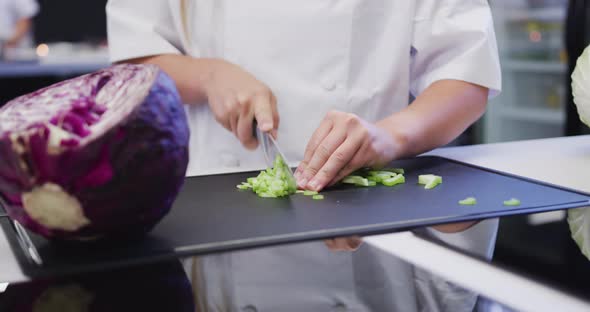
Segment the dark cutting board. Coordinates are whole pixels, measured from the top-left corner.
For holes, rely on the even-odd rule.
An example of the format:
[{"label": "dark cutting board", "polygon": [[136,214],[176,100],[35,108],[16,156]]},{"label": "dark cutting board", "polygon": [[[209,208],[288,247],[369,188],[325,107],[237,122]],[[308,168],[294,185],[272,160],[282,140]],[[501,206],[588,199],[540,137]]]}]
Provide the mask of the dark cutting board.
[{"label": "dark cutting board", "polygon": [[[251,192],[237,190],[235,186],[258,172],[223,174],[188,178],[169,215],[145,239],[117,245],[87,244],[77,247],[52,244],[30,233],[44,264],[40,266],[30,262],[20,248],[7,218],[0,219],[25,272],[33,276],[71,273],[171,258],[287,243],[299,242],[355,234],[365,235],[400,231],[426,226],[459,221],[476,220],[494,217],[589,206],[589,195],[555,186],[438,157],[426,156],[393,162],[391,166],[406,169],[406,183],[392,187],[381,186],[373,187],[340,186],[324,191],[325,200],[318,200],[299,194],[287,198],[273,199],[260,198]],[[441,175],[444,183],[429,191],[417,184],[417,175],[430,173]],[[478,203],[474,206],[460,206],[457,201],[469,196],[476,196]],[[503,201],[513,197],[521,199],[521,207],[508,207],[503,205]]]}]

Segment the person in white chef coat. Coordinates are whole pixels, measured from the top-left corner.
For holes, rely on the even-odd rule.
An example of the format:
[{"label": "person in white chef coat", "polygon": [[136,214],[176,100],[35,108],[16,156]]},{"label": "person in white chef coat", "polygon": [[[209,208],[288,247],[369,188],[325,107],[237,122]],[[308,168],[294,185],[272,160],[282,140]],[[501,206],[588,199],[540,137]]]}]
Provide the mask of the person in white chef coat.
[{"label": "person in white chef coat", "polygon": [[[156,63],[173,78],[185,103],[191,129],[189,175],[264,167],[264,160],[252,135],[254,119],[260,128],[277,136],[287,158],[299,164],[296,174],[300,188],[320,190],[358,167],[382,165],[394,159],[416,155],[449,143],[483,114],[488,100],[501,90],[501,76],[491,13],[486,0],[346,0],[250,1],[228,0],[110,0],[107,5],[109,44],[112,62]],[[394,298],[396,291],[414,282],[417,288],[443,292],[444,296],[427,296],[426,307],[454,306],[445,301],[454,296],[473,308],[476,294],[458,295],[449,284],[424,281],[409,265],[364,245],[351,254],[332,251],[358,248],[358,239],[343,238],[325,241],[331,251],[321,243],[309,243],[247,251],[195,259],[188,268],[195,277],[195,282],[211,301],[205,304],[209,308],[219,306],[216,297],[234,310],[286,311],[324,310],[328,307],[346,307],[352,310],[392,311],[415,299],[402,291]],[[488,220],[473,226],[464,224],[420,230],[431,237],[487,258],[491,257],[498,220]]]},{"label": "person in white chef coat", "polygon": [[39,12],[39,6],[35,0],[0,0],[0,42],[3,42],[4,48],[11,48],[26,47],[32,44],[31,32],[32,26],[32,18]]}]

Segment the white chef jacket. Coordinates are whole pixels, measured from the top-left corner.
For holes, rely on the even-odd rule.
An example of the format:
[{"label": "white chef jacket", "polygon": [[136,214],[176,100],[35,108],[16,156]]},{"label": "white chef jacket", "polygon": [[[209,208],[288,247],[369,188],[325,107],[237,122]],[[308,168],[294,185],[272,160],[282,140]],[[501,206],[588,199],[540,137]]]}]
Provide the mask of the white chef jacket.
[{"label": "white chef jacket", "polygon": [[[37,2],[34,0],[0,0],[0,40],[5,40],[12,36],[14,32],[16,22],[24,18],[31,18],[37,14],[39,9]],[[23,40],[22,45],[30,44],[31,40],[30,35],[27,35]]]},{"label": "white chef jacket", "polygon": [[[331,109],[351,112],[373,123],[408,106],[410,94],[416,96],[437,80],[450,79],[465,81],[488,87],[492,97],[502,89],[497,47],[490,10],[486,0],[308,0],[288,1],[266,0],[110,0],[107,6],[109,45],[112,61],[169,53],[224,59],[240,66],[269,86],[276,96],[281,120],[278,137],[286,157],[295,163],[301,160],[308,140],[326,113]],[[419,281],[410,266],[398,265],[388,259],[383,265],[359,272],[355,262],[365,263],[375,251],[369,246],[356,253],[331,253],[320,243],[306,243],[202,258],[199,262],[210,286],[214,280],[227,280],[223,287],[214,287],[223,296],[229,292],[233,309],[252,307],[260,311],[322,311],[321,305],[356,307],[356,311],[375,310],[358,296],[359,302],[343,303],[352,289],[357,291],[364,286],[357,274],[367,274],[366,281],[381,275],[380,268],[386,268],[402,279],[390,285],[371,285],[367,290],[379,287],[388,293]],[[246,151],[232,134],[219,125],[205,103],[189,103],[186,107],[191,130],[189,175],[226,170],[264,167],[263,158],[259,151]],[[426,230],[429,235],[489,258],[495,241],[498,220],[488,220],[463,233],[447,234]],[[308,299],[309,306],[289,305],[289,301],[301,303],[301,299]],[[309,280],[297,280],[299,271],[308,273]],[[383,301],[379,301],[385,312],[394,307]],[[282,279],[272,274],[284,274],[296,280]],[[312,284],[316,291],[305,293]]]}]

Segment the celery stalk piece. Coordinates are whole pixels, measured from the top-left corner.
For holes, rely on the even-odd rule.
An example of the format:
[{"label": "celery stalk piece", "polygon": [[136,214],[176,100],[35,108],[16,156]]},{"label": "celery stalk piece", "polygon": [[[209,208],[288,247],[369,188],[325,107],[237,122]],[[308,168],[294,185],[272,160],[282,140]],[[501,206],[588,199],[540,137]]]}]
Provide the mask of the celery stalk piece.
[{"label": "celery stalk piece", "polygon": [[380,170],[382,171],[393,172],[393,173],[400,174],[405,174],[405,170],[402,168],[384,168]]},{"label": "celery stalk piece", "polygon": [[369,170],[367,179],[376,181],[377,182],[382,182],[383,180],[391,178],[397,175],[398,174],[393,172],[387,171],[380,171],[374,170],[376,171],[370,171]]},{"label": "celery stalk piece", "polygon": [[375,186],[377,185],[377,181],[369,180],[368,182],[368,186]]},{"label": "celery stalk piece", "polygon": [[249,183],[245,182],[243,182],[235,187],[239,188],[237,189],[246,190],[251,189],[252,187]]},{"label": "celery stalk piece", "polygon": [[458,203],[461,205],[473,205],[477,204],[477,201],[475,197],[468,197],[464,199],[459,201]]},{"label": "celery stalk piece", "polygon": [[512,199],[506,200],[502,203],[506,206],[519,206],[521,204],[520,200],[519,200],[515,198],[510,198]]},{"label": "celery stalk piece", "polygon": [[296,192],[294,193],[298,194],[302,194],[306,191],[302,190],[296,190]]},{"label": "celery stalk piece", "polygon": [[281,157],[277,156],[274,161],[274,167],[265,169],[266,170],[261,171],[257,177],[251,177],[247,179],[247,182],[244,182],[236,187],[240,189],[252,189],[258,196],[268,198],[273,198],[285,196],[296,193],[297,189],[295,181],[290,178],[289,169]]},{"label": "celery stalk piece", "polygon": [[324,195],[318,194],[315,195],[314,194],[312,198],[315,200],[322,200],[324,199]]},{"label": "celery stalk piece", "polygon": [[420,184],[425,185],[425,189],[431,189],[442,183],[442,177],[437,175],[431,174],[428,174],[424,175],[419,175],[418,180],[418,184]]},{"label": "celery stalk piece", "polygon": [[382,184],[388,186],[392,186],[405,183],[405,177],[401,174],[397,174],[396,176],[386,179],[382,181]]},{"label": "celery stalk piece", "polygon": [[307,190],[306,189],[303,193],[303,195],[307,196],[311,196],[319,194],[318,193],[317,191]]},{"label": "celery stalk piece", "polygon": [[379,177],[375,176],[369,176],[365,178],[369,181],[369,185],[370,183],[371,182],[377,182],[375,183],[381,182],[381,179]]},{"label": "celery stalk piece", "polygon": [[369,186],[369,180],[361,176],[350,175],[350,176],[345,177],[342,181],[342,183],[351,184],[353,184],[359,186]]}]

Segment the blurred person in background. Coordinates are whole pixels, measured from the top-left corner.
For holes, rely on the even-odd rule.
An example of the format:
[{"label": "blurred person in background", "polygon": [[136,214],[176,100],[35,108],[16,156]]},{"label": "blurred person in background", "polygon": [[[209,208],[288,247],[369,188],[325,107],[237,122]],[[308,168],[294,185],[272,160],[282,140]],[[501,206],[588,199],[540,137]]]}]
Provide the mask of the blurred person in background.
[{"label": "blurred person in background", "polygon": [[39,4],[34,0],[0,0],[0,40],[3,44],[4,48],[14,48],[27,47],[32,45],[32,38],[31,34],[32,30],[32,18],[39,12]]}]

